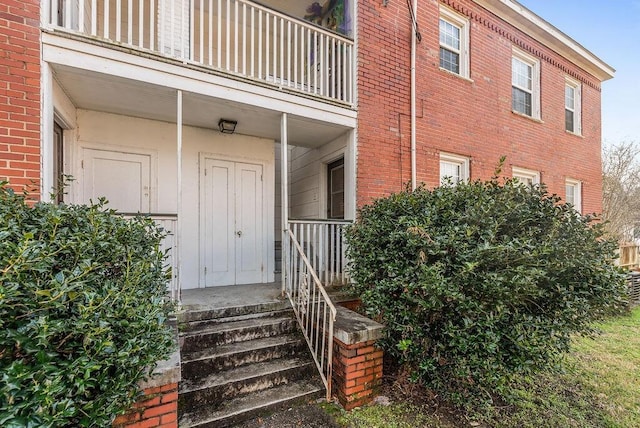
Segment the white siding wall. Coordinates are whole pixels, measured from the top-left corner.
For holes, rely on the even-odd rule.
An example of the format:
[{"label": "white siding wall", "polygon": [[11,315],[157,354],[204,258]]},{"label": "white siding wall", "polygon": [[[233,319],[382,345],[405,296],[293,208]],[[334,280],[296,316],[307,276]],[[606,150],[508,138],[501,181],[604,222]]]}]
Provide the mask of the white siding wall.
[{"label": "white siding wall", "polygon": [[189,58],[190,34],[190,24],[191,20],[190,11],[190,0],[158,0],[158,31],[159,39],[158,44],[162,53],[173,56],[183,58]]},{"label": "white siding wall", "polygon": [[347,149],[350,134],[346,134],[316,149],[311,149],[300,147],[292,147],[290,159],[290,212],[292,218],[313,219],[326,218],[326,164],[344,156]]}]

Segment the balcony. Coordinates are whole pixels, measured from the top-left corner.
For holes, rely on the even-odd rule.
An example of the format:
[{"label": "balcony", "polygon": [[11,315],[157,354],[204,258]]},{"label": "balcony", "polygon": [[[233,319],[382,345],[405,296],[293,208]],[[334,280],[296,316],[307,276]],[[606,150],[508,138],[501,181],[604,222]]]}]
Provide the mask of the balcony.
[{"label": "balcony", "polygon": [[354,70],[355,56],[353,40],[315,24],[246,0],[44,0],[45,28],[131,50],[177,61],[181,63],[223,73],[228,76],[335,103],[349,107],[354,105]]}]

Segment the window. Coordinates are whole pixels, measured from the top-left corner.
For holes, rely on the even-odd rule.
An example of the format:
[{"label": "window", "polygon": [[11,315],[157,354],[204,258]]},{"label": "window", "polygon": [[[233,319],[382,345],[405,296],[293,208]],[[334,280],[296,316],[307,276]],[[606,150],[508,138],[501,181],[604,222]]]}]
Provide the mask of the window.
[{"label": "window", "polygon": [[538,60],[519,51],[514,50],[512,58],[512,111],[532,117],[536,119],[540,119],[539,97],[540,93],[539,64]]},{"label": "window", "polygon": [[567,78],[565,84],[565,130],[580,135],[581,133],[581,87],[580,83],[572,79]]},{"label": "window", "polygon": [[532,186],[540,184],[540,172],[517,167],[512,167],[512,174],[513,178],[518,179],[522,183],[526,185]]},{"label": "window", "polygon": [[439,31],[440,49],[440,67],[443,69],[459,75],[463,77],[469,77],[469,58],[468,51],[469,29],[468,21],[464,18],[442,7],[440,10]]},{"label": "window", "polygon": [[565,182],[565,202],[573,205],[575,209],[580,213],[582,209],[581,204],[581,182],[577,180],[571,179],[567,179]]},{"label": "window", "polygon": [[465,157],[451,154],[441,153],[440,156],[440,185],[449,184],[454,185],[462,181],[467,181],[469,178],[469,159]]}]

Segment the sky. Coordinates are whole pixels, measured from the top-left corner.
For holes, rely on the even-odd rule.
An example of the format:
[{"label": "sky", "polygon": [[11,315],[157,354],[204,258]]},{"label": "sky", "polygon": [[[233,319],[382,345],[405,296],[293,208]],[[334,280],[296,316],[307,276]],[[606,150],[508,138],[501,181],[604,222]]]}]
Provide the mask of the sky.
[{"label": "sky", "polygon": [[602,137],[605,145],[617,144],[623,141],[634,141],[640,144],[640,0],[516,0],[521,4],[566,34],[616,70],[615,77],[602,83]]}]

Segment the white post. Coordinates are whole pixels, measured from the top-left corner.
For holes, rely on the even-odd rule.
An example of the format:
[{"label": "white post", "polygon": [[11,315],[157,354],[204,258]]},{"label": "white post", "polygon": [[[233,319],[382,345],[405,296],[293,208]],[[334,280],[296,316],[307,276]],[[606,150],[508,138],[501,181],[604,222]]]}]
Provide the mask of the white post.
[{"label": "white post", "polygon": [[51,193],[55,185],[53,158],[53,131],[54,116],[53,93],[53,80],[51,68],[47,62],[41,61],[41,101],[41,143],[41,174],[40,199],[45,202],[51,202]]},{"label": "white post", "polygon": [[287,122],[288,117],[286,113],[282,113],[281,120],[281,136],[280,140],[281,150],[281,206],[282,212],[281,216],[282,230],[282,246],[281,244],[282,264],[281,273],[282,279],[282,293],[284,296],[286,283],[286,269],[287,265],[286,261],[288,256],[288,238],[287,234],[288,224],[288,216],[289,212],[288,205],[288,145]]},{"label": "white post", "polygon": [[182,248],[182,227],[183,221],[182,198],[182,149],[183,115],[183,94],[181,90],[177,90],[177,117],[176,121],[177,131],[177,215],[176,246],[177,248],[177,260],[176,285],[176,290],[172,290],[172,297],[180,306],[181,302],[181,288]]}]

